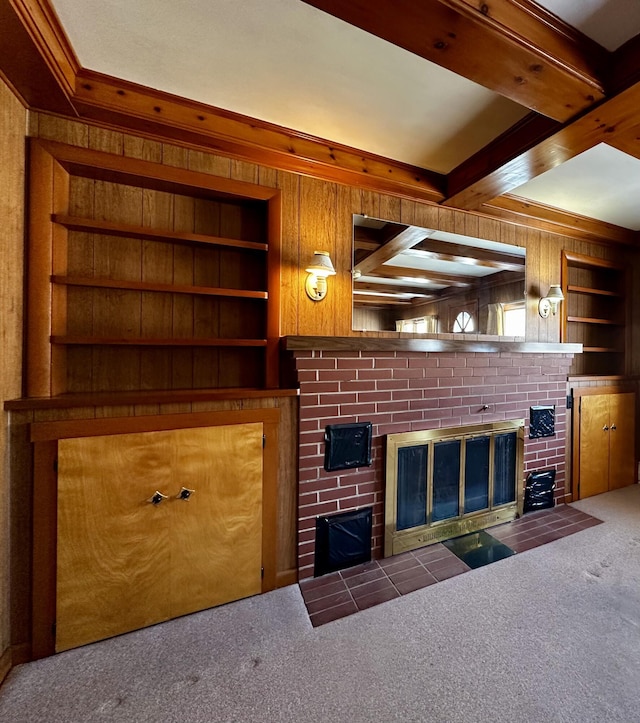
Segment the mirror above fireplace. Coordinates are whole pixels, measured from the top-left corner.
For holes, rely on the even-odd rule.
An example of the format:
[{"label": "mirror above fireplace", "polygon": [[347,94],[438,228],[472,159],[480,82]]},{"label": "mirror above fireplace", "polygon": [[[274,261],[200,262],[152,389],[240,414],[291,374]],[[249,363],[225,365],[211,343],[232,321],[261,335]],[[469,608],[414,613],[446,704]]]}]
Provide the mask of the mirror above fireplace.
[{"label": "mirror above fireplace", "polygon": [[483,334],[525,338],[525,248],[433,229],[399,224],[362,215],[353,215],[353,329],[364,331],[393,331],[430,334],[439,333]]}]

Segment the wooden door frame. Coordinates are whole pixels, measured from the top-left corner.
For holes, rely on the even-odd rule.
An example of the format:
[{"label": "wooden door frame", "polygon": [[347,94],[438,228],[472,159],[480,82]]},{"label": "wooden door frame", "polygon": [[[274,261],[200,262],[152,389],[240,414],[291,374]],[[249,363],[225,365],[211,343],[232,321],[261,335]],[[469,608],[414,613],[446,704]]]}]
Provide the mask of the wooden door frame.
[{"label": "wooden door frame", "polygon": [[635,388],[631,385],[623,385],[614,386],[588,387],[579,387],[571,390],[571,394],[573,399],[572,411],[571,446],[571,491],[571,501],[576,501],[580,499],[579,495],[580,473],[580,401],[583,396],[598,395],[604,395],[635,392]]},{"label": "wooden door frame", "polygon": [[31,423],[30,428],[30,440],[34,445],[34,477],[32,535],[33,542],[32,565],[32,593],[31,660],[55,654],[57,527],[57,465],[58,443],[60,439],[157,431],[261,422],[265,439],[263,463],[263,530],[262,534],[263,568],[262,593],[276,588],[276,564],[278,476],[279,447],[278,430],[280,411],[276,408],[158,415],[120,418],[103,418]]}]

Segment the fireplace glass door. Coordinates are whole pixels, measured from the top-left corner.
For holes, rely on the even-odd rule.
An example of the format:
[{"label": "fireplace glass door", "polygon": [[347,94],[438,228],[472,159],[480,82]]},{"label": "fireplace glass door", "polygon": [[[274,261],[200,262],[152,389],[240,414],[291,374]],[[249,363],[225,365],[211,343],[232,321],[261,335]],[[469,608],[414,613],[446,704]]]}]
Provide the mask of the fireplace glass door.
[{"label": "fireplace glass door", "polygon": [[385,524],[385,552],[386,556],[478,530],[512,519],[522,512],[523,484],[523,447],[524,427],[522,419],[484,425],[392,435],[387,436],[387,478]]}]

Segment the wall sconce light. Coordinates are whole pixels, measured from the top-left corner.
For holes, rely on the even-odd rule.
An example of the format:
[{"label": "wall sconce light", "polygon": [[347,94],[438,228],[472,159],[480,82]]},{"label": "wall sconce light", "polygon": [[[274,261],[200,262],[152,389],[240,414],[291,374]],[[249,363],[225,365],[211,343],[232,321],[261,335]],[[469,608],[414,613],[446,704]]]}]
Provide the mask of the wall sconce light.
[{"label": "wall sconce light", "polygon": [[556,314],[560,302],[564,300],[564,297],[560,285],[551,285],[549,289],[548,294],[540,299],[538,308],[539,314],[542,318],[547,318],[551,312],[554,316]]},{"label": "wall sconce light", "polygon": [[336,272],[331,261],[329,252],[321,251],[315,251],[312,261],[305,269],[308,274],[305,285],[306,292],[310,299],[317,301],[324,299],[327,293],[327,277],[336,274]]}]

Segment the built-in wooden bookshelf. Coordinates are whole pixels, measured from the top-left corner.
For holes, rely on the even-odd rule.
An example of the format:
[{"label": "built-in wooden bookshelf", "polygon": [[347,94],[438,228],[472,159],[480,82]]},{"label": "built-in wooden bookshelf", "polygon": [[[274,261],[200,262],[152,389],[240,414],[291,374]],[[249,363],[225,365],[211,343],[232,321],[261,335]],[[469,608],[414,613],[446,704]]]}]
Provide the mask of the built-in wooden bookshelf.
[{"label": "built-in wooden bookshelf", "polygon": [[27,392],[30,397],[142,390],[225,389],[261,389],[278,387],[280,195],[278,190],[140,160],[44,141],[31,142],[29,249],[29,312]]},{"label": "built-in wooden bookshelf", "polygon": [[562,342],[578,342],[583,344],[583,354],[575,356],[571,375],[620,375],[625,373],[626,301],[626,269],[607,260],[566,252],[562,253],[562,288],[565,299],[563,305]]}]

